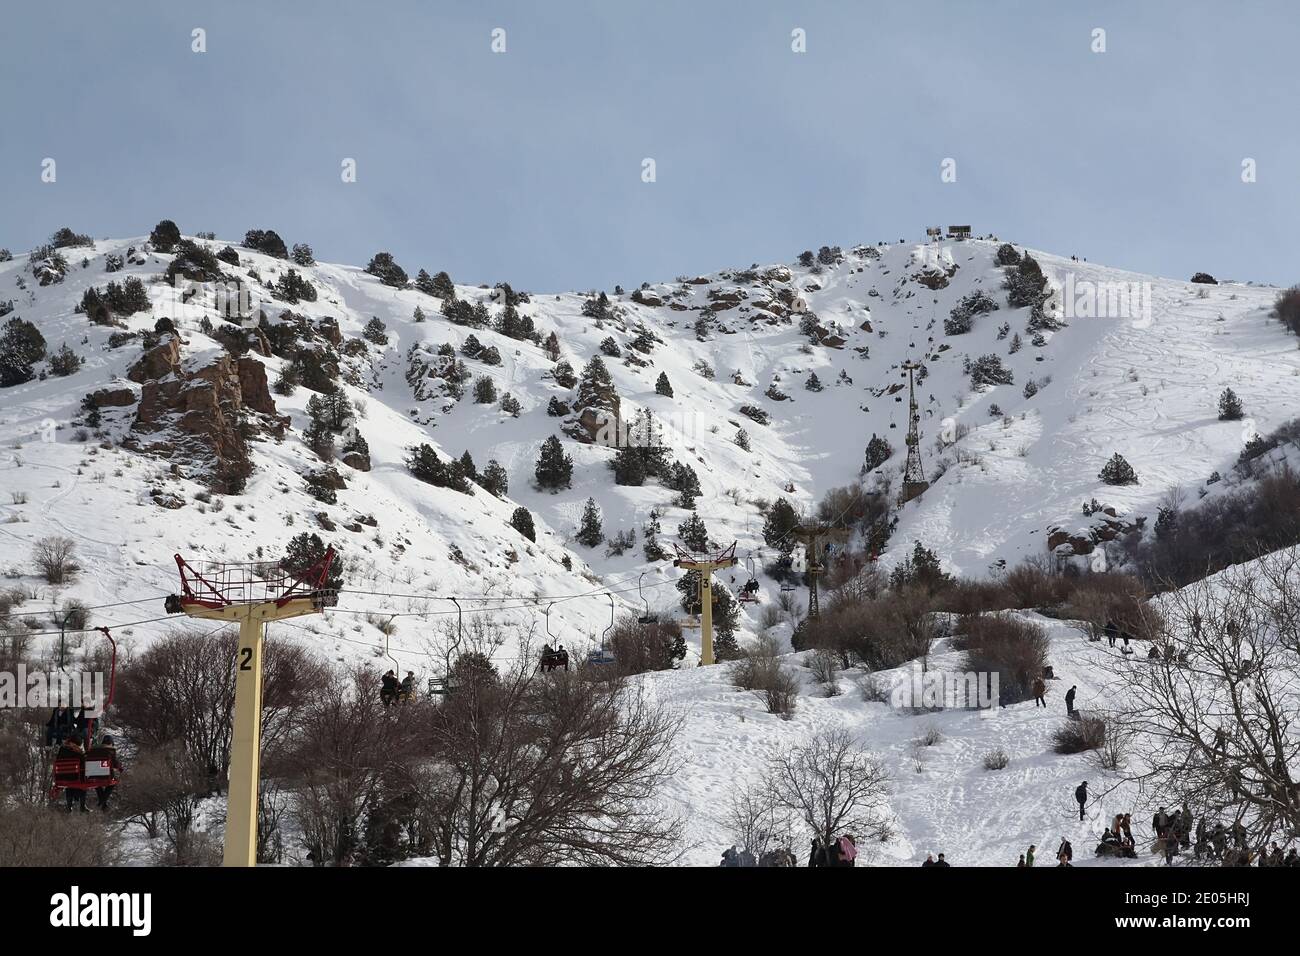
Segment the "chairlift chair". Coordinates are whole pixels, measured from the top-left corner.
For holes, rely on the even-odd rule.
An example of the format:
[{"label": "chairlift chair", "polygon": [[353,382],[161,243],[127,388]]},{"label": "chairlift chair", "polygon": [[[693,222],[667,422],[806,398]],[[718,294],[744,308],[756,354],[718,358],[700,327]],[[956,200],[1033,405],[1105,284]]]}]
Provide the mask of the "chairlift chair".
[{"label": "chairlift chair", "polygon": [[601,632],[601,646],[586,656],[586,662],[596,665],[607,665],[614,662],[614,652],[604,647],[604,642],[614,628],[614,594],[606,593],[606,597],[610,599],[610,625]]},{"label": "chairlift chair", "polygon": [[638,592],[645,608],[644,613],[638,617],[638,623],[643,624],[650,624],[657,623],[659,619],[658,615],[650,611],[648,601],[643,592],[642,581],[646,572],[642,572],[638,580]]},{"label": "chairlift chair", "polygon": [[100,708],[101,718],[86,718],[82,728],[83,738],[82,743],[83,751],[79,756],[56,757],[53,762],[50,798],[56,800],[63,790],[85,791],[119,785],[120,768],[114,748],[95,744],[95,727],[111,704],[115,687],[116,657],[116,644],[107,627],[96,628],[109,642],[112,647],[108,693]]},{"label": "chairlift chair", "polygon": [[746,559],[748,578],[740,590],[738,600],[743,603],[759,603],[758,595],[759,583],[754,573],[753,564],[753,557],[751,553]]}]

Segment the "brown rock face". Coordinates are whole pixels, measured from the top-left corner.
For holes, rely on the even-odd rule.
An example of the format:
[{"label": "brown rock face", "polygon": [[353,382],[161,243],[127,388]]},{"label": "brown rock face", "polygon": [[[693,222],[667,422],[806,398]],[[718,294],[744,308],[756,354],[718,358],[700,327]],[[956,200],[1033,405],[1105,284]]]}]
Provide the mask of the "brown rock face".
[{"label": "brown rock face", "polygon": [[132,389],[124,387],[101,389],[93,392],[89,397],[93,405],[98,408],[115,407],[124,407],[136,403],[136,396]]},{"label": "brown rock face", "polygon": [[178,369],[180,361],[180,339],[174,335],[169,335],[163,342],[144,353],[141,357],[127,372],[127,379],[142,384],[148,381],[164,378]]},{"label": "brown rock face", "polygon": [[[165,346],[150,351],[133,370],[167,372],[145,380],[129,446],[184,464],[191,475],[205,474],[212,490],[222,493],[239,493],[253,469],[247,440],[263,429],[282,432],[284,422],[278,418],[267,384],[265,369],[258,360],[245,356],[237,360],[227,353],[201,369],[189,371],[179,364],[179,349],[151,358]],[[174,353],[176,361],[169,364],[162,359]]]}]

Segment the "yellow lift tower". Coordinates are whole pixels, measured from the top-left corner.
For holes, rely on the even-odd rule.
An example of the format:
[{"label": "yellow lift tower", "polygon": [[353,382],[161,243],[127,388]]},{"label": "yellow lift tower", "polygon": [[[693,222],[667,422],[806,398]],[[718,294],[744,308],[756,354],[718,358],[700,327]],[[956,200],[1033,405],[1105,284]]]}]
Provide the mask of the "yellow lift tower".
[{"label": "yellow lift tower", "polygon": [[169,613],[184,613],[190,617],[238,623],[240,630],[236,660],[236,679],[223,866],[256,866],[257,813],[259,781],[263,651],[265,626],[268,622],[318,613],[337,602],[337,593],[323,587],[335,554],[331,547],[311,568],[291,570],[276,562],[232,563],[202,563],[197,571],[179,555],[174,556],[180,572],[182,594],[168,596],[165,607]]},{"label": "yellow lift tower", "polygon": [[698,571],[698,596],[701,624],[701,665],[710,665],[716,663],[713,648],[712,613],[712,574],[717,570],[737,565],[735,554],[736,545],[734,541],[729,547],[716,554],[707,556],[696,556],[677,547],[678,557],[674,559],[673,565],[689,571]]}]

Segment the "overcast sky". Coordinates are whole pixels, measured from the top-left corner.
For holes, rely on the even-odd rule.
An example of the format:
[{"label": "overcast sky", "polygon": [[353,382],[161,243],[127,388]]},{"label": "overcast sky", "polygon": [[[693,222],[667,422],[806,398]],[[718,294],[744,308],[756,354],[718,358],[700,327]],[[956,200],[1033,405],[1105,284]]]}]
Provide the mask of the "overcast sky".
[{"label": "overcast sky", "polygon": [[[321,260],[363,264],[376,250],[389,250],[408,271],[447,269],[459,283],[505,281],[532,291],[606,287],[795,257],[803,248],[918,237],[927,225],[963,224],[1038,248],[1159,275],[1189,277],[1193,271],[1288,285],[1300,280],[1300,5],[1290,0],[1087,2],[640,0],[212,2],[63,2],[0,7],[0,246],[25,251],[64,224],[99,237],[145,234],[161,218],[237,241],[249,227],[274,228],[289,243],[307,241]],[[207,53],[191,52],[195,28],[205,29]],[[340,180],[345,158],[356,160],[357,182]],[[44,159],[56,160],[56,182],[41,182]],[[956,182],[941,181],[941,163],[955,160]],[[1245,159],[1255,160],[1256,182],[1241,181]],[[491,50],[495,28],[505,30],[505,53]],[[806,53],[791,50],[795,29],[805,31]],[[1105,29],[1105,53],[1093,52],[1095,28]],[[655,182],[642,182],[646,158],[654,159]]]}]

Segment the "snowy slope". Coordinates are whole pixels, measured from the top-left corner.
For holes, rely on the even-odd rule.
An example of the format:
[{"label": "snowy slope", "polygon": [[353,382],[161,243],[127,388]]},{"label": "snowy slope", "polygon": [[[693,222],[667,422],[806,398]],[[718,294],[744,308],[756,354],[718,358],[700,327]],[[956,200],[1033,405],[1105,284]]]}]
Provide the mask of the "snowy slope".
[{"label": "snowy slope", "polygon": [[[1125,514],[1150,514],[1169,486],[1200,484],[1213,470],[1227,471],[1244,441],[1242,423],[1217,422],[1214,401],[1229,383],[1242,396],[1254,427],[1265,432],[1291,417],[1300,400],[1300,358],[1292,338],[1266,316],[1275,291],[1245,285],[1195,286],[1035,253],[1054,287],[1072,270],[1079,280],[1151,282],[1154,321],[1072,319],[1037,348],[1024,331],[1028,309],[1008,310],[991,240],[860,247],[828,267],[758,266],[646,286],[649,306],[611,295],[620,318],[599,326],[581,313],[586,293],[536,293],[521,308],[543,335],[556,331],[565,358],[579,371],[609,335],[625,350],[639,322],[660,339],[643,368],[607,358],[626,420],[641,406],[655,411],[673,457],[695,467],[704,490],[697,506],[713,537],[763,561],[759,503],[784,495],[807,510],[830,488],[858,483],[865,443],[876,432],[897,449],[883,471],[900,472],[907,411],[899,367],[908,358],[925,363],[927,376],[919,388],[926,469],[935,486],[903,508],[886,564],[921,539],[954,571],[981,576],[992,562],[1045,553],[1046,528],[1079,523],[1079,504],[1095,496]],[[319,289],[318,301],[287,306],[264,295],[268,315],[287,307],[312,319],[332,315],[349,341],[375,316],[386,324],[390,341],[344,363],[354,380],[345,391],[366,405],[359,427],[371,445],[372,472],[351,473],[334,506],[307,497],[301,475],[319,465],[301,442],[308,391],[274,399],[293,424],[285,441],[254,443],[255,472],[244,495],[226,497],[220,512],[193,499],[200,485],[168,474],[168,462],[115,447],[130,426],[131,409],[105,412],[105,442],[74,440],[82,395],[117,382],[140,353],[138,343],[107,350],[108,330],[73,312],[85,288],[133,274],[152,282],[171,259],[157,252],[109,277],[104,256],[146,244],[140,237],[67,250],[71,272],[61,284],[38,288],[22,255],[0,265],[0,298],[15,298],[14,314],[37,324],[52,350],[65,341],[87,359],[81,371],[0,391],[0,564],[49,603],[52,594],[28,572],[29,545],[48,534],[69,534],[79,541],[85,574],[63,593],[93,605],[154,597],[176,589],[172,553],[236,560],[271,554],[323,510],[339,525],[372,514],[379,527],[331,534],[348,556],[350,587],[375,594],[352,594],[329,617],[294,626],[338,657],[374,656],[383,636],[365,615],[400,614],[391,647],[417,663],[428,637],[455,609],[429,595],[487,595],[502,599],[466,604],[523,634],[544,632],[543,609],[555,599],[551,628],[573,646],[596,640],[609,621],[609,589],[620,607],[636,606],[643,571],[646,602],[663,611],[675,608],[674,569],[643,561],[640,543],[618,558],[572,542],[584,499],[592,495],[603,509],[606,535],[640,528],[652,507],[662,508],[665,541],[685,515],[661,486],[619,487],[607,466],[613,450],[563,439],[575,463],[573,489],[552,496],[531,487],[538,447],[561,423],[545,414],[549,397],[572,398],[547,375],[553,364],[538,346],[442,319],[436,297],[384,285],[358,267],[324,264],[298,269]],[[464,342],[470,333],[501,351],[501,366],[466,365],[521,401],[517,419],[492,406],[415,395],[406,378],[408,350]],[[427,440],[446,458],[470,451],[480,468],[493,457],[509,472],[509,498],[469,497],[418,483],[401,465],[407,447]],[[180,310],[171,290],[153,283],[156,308],[125,320],[131,330],[150,329],[157,315],[179,316],[186,362],[200,364],[219,352],[197,323],[211,303]],[[963,336],[944,336],[943,321],[957,300],[979,288],[1002,303]],[[961,360],[988,353],[1002,355],[1015,384],[972,392]],[[1120,490],[1100,485],[1096,473],[1114,450],[1125,454],[1143,480]],[[252,268],[269,284],[290,264],[239,247],[241,278]],[[537,516],[538,544],[530,548],[506,523],[519,503]],[[157,602],[100,611],[101,621],[126,622],[162,616]],[[160,510],[147,491],[161,484],[184,495],[186,507]],[[813,346],[799,328],[807,309],[834,338]],[[492,289],[461,286],[458,297],[501,309]],[[959,423],[971,432],[940,453],[934,440]],[[947,286],[932,291],[917,279],[928,271],[951,273]],[[997,329],[1005,322],[1025,340],[1015,355]],[[766,427],[739,414],[748,403],[772,415]],[[675,397],[654,394],[659,372],[668,374]],[[701,341],[694,324],[706,307],[714,319]],[[1033,398],[1023,397],[1023,384],[1051,377]],[[737,426],[749,433],[750,452],[733,443]],[[803,386],[814,371],[825,388],[814,393]],[[743,627],[756,632],[758,609],[749,609]],[[764,394],[774,382],[789,400],[775,401]],[[709,380],[694,369],[702,359],[717,373]],[[261,357],[273,379],[282,360]],[[775,583],[763,580],[765,602],[775,597]],[[168,625],[140,625],[141,639]],[[1008,418],[989,417],[994,402]],[[418,305],[429,320],[411,320]]]}]

